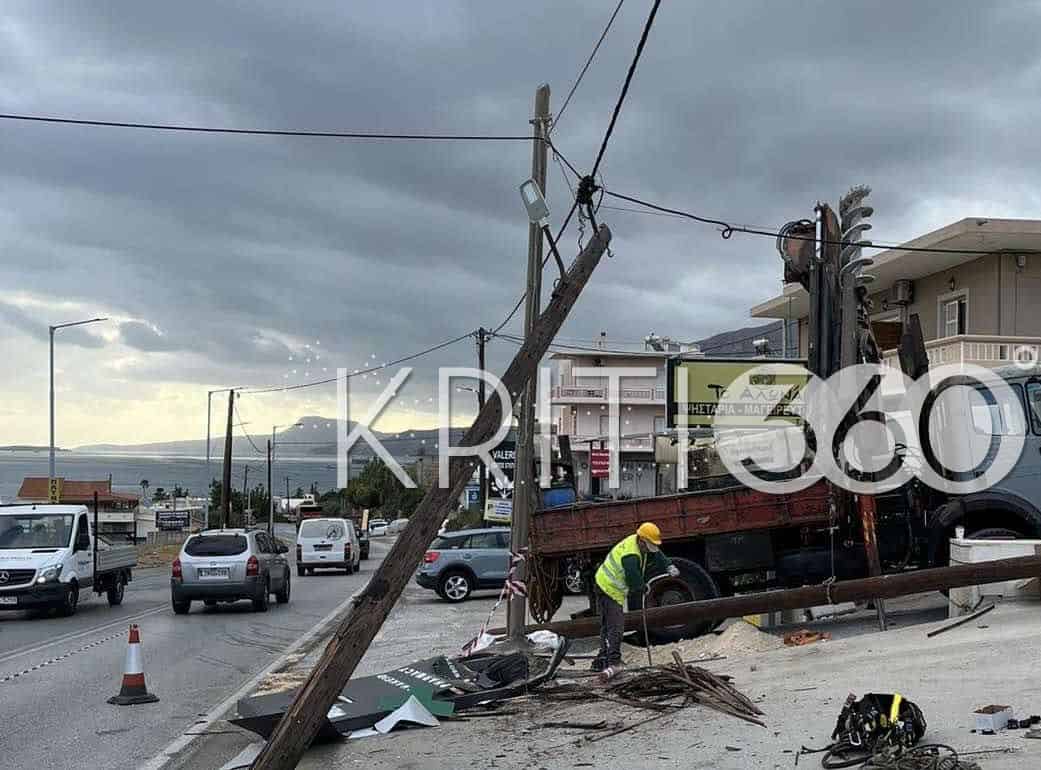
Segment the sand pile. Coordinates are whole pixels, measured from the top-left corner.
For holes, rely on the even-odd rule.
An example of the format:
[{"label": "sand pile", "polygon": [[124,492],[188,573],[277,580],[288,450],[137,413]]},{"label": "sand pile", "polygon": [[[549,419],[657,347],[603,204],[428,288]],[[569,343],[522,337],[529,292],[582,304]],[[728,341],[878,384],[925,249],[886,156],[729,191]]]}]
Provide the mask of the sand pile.
[{"label": "sand pile", "polygon": [[[730,624],[721,634],[710,634],[690,640],[685,640],[672,644],[651,647],[652,659],[655,664],[673,664],[672,651],[678,652],[682,659],[689,662],[703,658],[719,656],[733,657],[750,654],[760,653],[785,647],[783,639],[762,631],[743,619]],[[622,649],[623,660],[628,665],[646,665],[647,659],[646,648],[623,644]]]}]

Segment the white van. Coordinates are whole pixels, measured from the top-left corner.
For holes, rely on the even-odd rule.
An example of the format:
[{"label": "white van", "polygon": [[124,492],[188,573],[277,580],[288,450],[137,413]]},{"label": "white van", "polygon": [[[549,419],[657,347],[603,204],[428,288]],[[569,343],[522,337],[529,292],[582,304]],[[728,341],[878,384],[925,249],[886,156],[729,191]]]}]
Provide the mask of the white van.
[{"label": "white van", "polygon": [[361,550],[358,536],[352,521],[341,518],[311,518],[301,520],[297,535],[296,548],[297,576],[313,573],[315,568],[329,568],[344,569],[348,576],[360,568]]}]

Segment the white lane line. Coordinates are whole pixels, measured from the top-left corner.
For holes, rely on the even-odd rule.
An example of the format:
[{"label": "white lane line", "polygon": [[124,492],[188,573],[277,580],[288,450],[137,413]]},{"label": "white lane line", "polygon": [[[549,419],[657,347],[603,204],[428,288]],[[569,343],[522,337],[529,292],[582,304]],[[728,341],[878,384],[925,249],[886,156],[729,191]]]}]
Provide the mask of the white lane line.
[{"label": "white lane line", "polygon": [[126,638],[127,632],[121,629],[109,635],[88,643],[79,648],[71,650],[56,657],[45,660],[20,671],[0,677],[0,684],[12,681],[46,667],[67,659],[72,656],[100,646],[117,638]]},{"label": "white lane line", "polygon": [[41,651],[50,647],[71,641],[121,625],[125,625],[129,622],[158,613],[168,608],[169,604],[165,603],[132,615],[123,616],[116,620],[81,631],[68,633],[64,635],[39,644],[30,645],[13,651],[0,656],[0,664],[21,656]]},{"label": "white lane line", "polygon": [[199,720],[183,729],[194,731],[183,734],[168,745],[150,760],[139,766],[139,770],[158,770],[185,750],[198,738],[203,736],[210,726],[219,719],[240,700],[256,688],[262,679],[275,671],[286,662],[287,658],[312,640],[322,635],[363,589],[359,589],[329,613],[310,631],[299,638],[288,647],[285,652],[224,700],[209,711]]}]

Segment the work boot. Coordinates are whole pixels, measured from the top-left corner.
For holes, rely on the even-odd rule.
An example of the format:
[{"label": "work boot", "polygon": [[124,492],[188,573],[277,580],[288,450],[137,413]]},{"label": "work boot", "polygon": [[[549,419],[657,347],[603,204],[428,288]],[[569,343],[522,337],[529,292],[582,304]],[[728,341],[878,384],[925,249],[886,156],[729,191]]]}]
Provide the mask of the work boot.
[{"label": "work boot", "polygon": [[594,672],[602,672],[607,666],[605,659],[599,658],[594,658],[589,669]]}]

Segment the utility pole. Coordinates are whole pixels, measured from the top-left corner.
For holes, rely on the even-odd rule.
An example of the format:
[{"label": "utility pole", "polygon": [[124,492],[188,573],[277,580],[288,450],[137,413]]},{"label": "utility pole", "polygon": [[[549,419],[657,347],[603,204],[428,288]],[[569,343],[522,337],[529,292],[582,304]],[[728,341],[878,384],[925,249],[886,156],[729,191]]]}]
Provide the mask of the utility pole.
[{"label": "utility pole", "polygon": [[[473,472],[476,463],[472,458],[452,457],[448,485],[430,487],[405,528],[372,576],[365,589],[356,596],[334,632],[324,652],[275,729],[271,737],[251,766],[253,770],[289,770],[295,767],[325,721],[327,714],[400,596],[437,532],[446,512],[461,493]],[[602,224],[567,272],[560,280],[546,309],[503,375],[502,383],[513,400],[517,398],[529,380],[536,377],[539,364],[591,276],[611,240],[610,228]],[[498,398],[487,402],[461,441],[462,445],[474,446],[490,439],[505,418]]]},{"label": "utility pole", "polygon": [[[520,407],[511,528],[511,550],[518,554],[527,547],[530,519],[538,497],[534,471],[534,446],[535,412],[537,393],[537,371],[526,383]],[[526,299],[525,304],[525,341],[532,336],[540,316],[543,234],[539,224],[529,223],[529,236]],[[544,83],[536,90],[533,125],[532,178],[544,194],[546,183],[548,156],[548,135],[550,120],[550,86]],[[512,593],[508,604],[507,625],[509,638],[518,644],[524,639],[527,605],[526,596]],[[515,579],[522,583],[526,581],[526,564],[522,560],[518,565]]]},{"label": "utility pole", "polygon": [[248,507],[248,481],[249,465],[245,464],[243,469],[244,473],[242,497],[243,503],[243,512],[242,516],[244,525],[248,525],[246,519],[246,510]]},{"label": "utility pole", "polygon": [[[487,469],[482,460],[479,465],[479,502],[482,519],[486,510],[488,486]],[[485,346],[488,334],[486,329],[480,327],[477,331],[478,367],[483,374],[486,368],[485,357]],[[485,406],[485,382],[482,376],[478,383],[477,398],[480,411]]]},{"label": "utility pole", "polygon": [[269,500],[268,533],[273,535],[274,512],[272,477],[272,440],[267,440],[267,486],[269,494]]},{"label": "utility pole", "polygon": [[227,420],[224,447],[224,459],[222,479],[221,502],[221,529],[225,528],[229,521],[230,495],[232,467],[232,443],[233,427],[234,389],[230,389],[229,394]]}]

